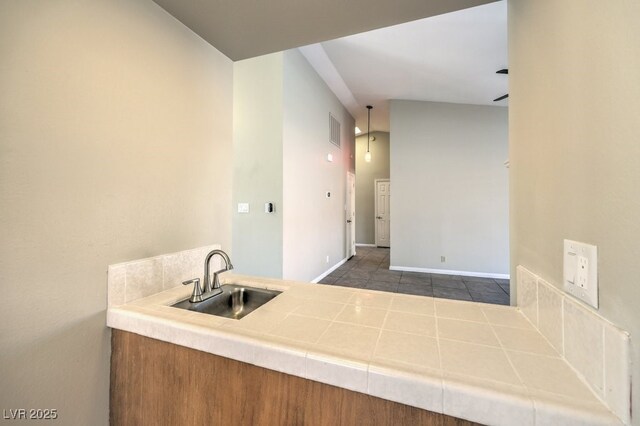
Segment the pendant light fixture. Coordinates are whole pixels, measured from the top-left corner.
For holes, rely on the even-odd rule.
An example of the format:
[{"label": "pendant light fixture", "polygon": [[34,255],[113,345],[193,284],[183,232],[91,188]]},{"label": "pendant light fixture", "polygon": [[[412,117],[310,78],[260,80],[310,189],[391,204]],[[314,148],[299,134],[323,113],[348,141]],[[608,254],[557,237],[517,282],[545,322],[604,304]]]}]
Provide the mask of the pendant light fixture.
[{"label": "pendant light fixture", "polygon": [[370,141],[370,119],[371,109],[374,107],[370,105],[365,106],[368,110],[368,117],[367,138],[367,151],[364,158],[366,162],[371,162],[371,155],[369,147]]}]

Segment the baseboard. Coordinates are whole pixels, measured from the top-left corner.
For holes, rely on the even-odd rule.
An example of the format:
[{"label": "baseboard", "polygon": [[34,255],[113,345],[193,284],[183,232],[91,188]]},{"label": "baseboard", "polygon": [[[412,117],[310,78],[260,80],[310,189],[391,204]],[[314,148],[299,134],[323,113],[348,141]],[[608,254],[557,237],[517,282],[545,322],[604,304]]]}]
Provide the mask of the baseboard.
[{"label": "baseboard", "polygon": [[426,268],[422,268],[399,266],[393,266],[393,265],[389,267],[390,270],[411,272],[432,273],[447,275],[451,275],[468,276],[488,278],[503,279],[510,279],[510,275],[508,274],[489,273],[449,270]]},{"label": "baseboard", "polygon": [[366,247],[377,247],[376,244],[360,243],[356,243],[355,245],[357,246]]},{"label": "baseboard", "polygon": [[345,263],[345,262],[349,259],[345,258],[339,262],[326,271],[321,275],[312,280],[311,283],[317,283],[328,275],[335,270]]}]

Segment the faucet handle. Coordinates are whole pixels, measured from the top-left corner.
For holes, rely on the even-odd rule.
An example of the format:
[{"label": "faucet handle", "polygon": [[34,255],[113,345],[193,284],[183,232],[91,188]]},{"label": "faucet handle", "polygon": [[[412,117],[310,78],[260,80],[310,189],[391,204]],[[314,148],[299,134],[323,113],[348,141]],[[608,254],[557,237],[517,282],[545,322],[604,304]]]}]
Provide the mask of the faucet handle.
[{"label": "faucet handle", "polygon": [[203,295],[202,288],[200,284],[200,280],[199,278],[196,278],[182,282],[183,285],[189,285],[193,283],[194,287],[192,295],[189,300],[192,303],[200,302],[203,300],[202,295]]}]

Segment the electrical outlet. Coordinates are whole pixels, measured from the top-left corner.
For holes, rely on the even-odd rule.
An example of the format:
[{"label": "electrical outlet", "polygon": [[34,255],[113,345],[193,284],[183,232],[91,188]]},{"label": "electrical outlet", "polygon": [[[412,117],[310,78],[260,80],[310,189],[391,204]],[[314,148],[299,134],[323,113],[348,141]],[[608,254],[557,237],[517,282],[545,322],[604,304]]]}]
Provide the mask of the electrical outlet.
[{"label": "electrical outlet", "polygon": [[569,240],[564,240],[563,279],[563,287],[566,292],[581,300],[597,309],[598,307],[598,287],[597,264],[597,247],[593,245],[578,242]]},{"label": "electrical outlet", "polygon": [[327,255],[326,258],[326,263],[329,263],[329,255]]},{"label": "electrical outlet", "polygon": [[440,260],[442,263],[446,262],[446,258],[445,256],[441,256],[440,259]]},{"label": "electrical outlet", "polygon": [[575,284],[576,285],[584,289],[588,288],[588,272],[589,262],[587,257],[581,256],[577,256],[577,264]]}]

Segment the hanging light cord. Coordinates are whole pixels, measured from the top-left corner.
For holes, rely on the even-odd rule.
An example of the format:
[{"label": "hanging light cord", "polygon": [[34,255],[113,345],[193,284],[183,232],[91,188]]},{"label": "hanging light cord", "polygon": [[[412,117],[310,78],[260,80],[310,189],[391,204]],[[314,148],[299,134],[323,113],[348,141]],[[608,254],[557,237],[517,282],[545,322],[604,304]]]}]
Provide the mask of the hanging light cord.
[{"label": "hanging light cord", "polygon": [[370,117],[371,109],[374,108],[370,105],[365,106],[368,110],[368,115],[367,140],[367,152],[369,152],[370,136]]}]

